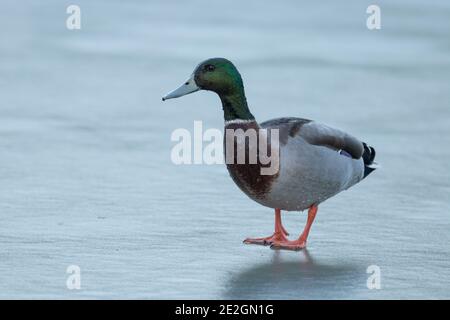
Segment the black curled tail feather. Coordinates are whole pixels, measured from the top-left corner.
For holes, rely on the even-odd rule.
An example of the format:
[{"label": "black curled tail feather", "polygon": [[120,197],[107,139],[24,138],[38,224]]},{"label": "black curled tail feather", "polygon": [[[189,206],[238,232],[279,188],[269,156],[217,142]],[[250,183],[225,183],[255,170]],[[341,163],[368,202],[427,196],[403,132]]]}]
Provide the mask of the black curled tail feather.
[{"label": "black curled tail feather", "polygon": [[378,167],[376,162],[374,161],[376,154],[375,149],[372,147],[363,142],[364,152],[362,156],[364,163],[365,167],[364,168],[364,178],[366,177]]}]

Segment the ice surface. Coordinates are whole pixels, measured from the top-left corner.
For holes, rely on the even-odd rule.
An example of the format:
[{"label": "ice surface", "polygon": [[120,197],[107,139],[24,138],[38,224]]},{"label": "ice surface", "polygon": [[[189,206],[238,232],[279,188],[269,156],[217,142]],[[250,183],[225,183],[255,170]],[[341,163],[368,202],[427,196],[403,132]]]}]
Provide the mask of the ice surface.
[{"label": "ice surface", "polygon": [[[365,25],[368,1],[305,3],[293,1],[284,4],[255,1],[229,1],[215,5],[209,1],[77,1],[82,11],[82,30],[70,31],[65,28],[67,2],[55,1],[40,2],[7,0],[2,2],[0,44],[0,298],[229,298],[348,299],[450,298],[450,160],[450,5],[448,1],[377,1],[382,10],[382,30],[370,32]],[[177,128],[193,129],[193,120],[204,120],[204,128],[223,128],[222,110],[216,95],[203,92],[162,103],[161,96],[180,84],[200,60],[219,55],[233,60],[243,75],[251,111],[261,121],[280,116],[297,116],[315,119],[350,132],[376,147],[382,168],[358,185],[321,205],[311,233],[307,252],[277,252],[264,247],[242,245],[244,237],[270,235],[273,227],[273,210],[259,206],[239,191],[222,165],[175,166],[170,160],[170,133]],[[81,267],[81,290],[66,289],[66,267],[73,264]],[[381,267],[381,290],[368,290],[366,268],[372,264]],[[284,214],[285,227],[295,236],[303,227],[306,214]]]}]

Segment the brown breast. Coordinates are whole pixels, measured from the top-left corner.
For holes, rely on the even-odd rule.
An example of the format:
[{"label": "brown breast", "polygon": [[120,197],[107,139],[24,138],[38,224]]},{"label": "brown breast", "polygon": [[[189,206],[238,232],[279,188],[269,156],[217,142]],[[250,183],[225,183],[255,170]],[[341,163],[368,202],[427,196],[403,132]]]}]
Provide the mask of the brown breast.
[{"label": "brown breast", "polygon": [[[261,174],[261,168],[268,167],[271,165],[261,163],[261,156],[259,148],[259,139],[263,138],[259,133],[260,128],[257,121],[251,122],[234,122],[226,124],[224,136],[224,151],[227,164],[227,168],[233,180],[244,193],[253,198],[262,199],[270,191],[272,183],[278,177],[278,172],[273,175],[265,175]],[[270,141],[270,134],[268,134],[267,147],[269,157],[271,144]],[[245,155],[245,162],[239,161],[243,158],[238,159],[239,152]],[[253,163],[249,163],[252,155],[254,160]],[[243,131],[245,138],[244,143],[242,143],[243,138],[242,133]],[[233,129],[234,135],[231,133]],[[253,143],[250,142],[253,138]],[[237,129],[243,129],[240,131]]]}]

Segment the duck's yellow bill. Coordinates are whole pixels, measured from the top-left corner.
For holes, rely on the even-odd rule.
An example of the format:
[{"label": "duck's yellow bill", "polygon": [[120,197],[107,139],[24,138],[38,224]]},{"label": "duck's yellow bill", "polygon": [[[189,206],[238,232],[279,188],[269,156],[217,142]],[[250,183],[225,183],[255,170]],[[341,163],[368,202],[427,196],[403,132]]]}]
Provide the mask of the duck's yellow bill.
[{"label": "duck's yellow bill", "polygon": [[197,85],[194,78],[194,73],[190,78],[185,81],[183,85],[182,85],[178,88],[172,91],[165,95],[162,99],[164,101],[168,99],[177,98],[197,91],[201,89],[197,86]]}]

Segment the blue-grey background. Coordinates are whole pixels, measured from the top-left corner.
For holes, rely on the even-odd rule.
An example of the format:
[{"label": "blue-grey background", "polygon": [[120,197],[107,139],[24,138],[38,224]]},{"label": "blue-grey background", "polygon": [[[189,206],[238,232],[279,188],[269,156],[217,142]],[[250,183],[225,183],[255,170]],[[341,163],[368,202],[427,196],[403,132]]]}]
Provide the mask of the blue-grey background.
[{"label": "blue-grey background", "polygon": [[[382,30],[371,31],[366,28],[366,9],[373,1],[270,2],[252,1],[27,1],[3,0],[0,12],[0,298],[224,298],[351,299],[450,298],[449,202],[450,198],[450,3],[446,1],[375,1],[381,8]],[[193,129],[193,120],[203,120],[204,128],[223,128],[222,108],[215,94],[203,92],[163,103],[160,96],[182,83],[200,60],[218,55],[234,61],[243,76],[252,113],[261,121],[280,116],[298,116],[314,119],[345,130],[375,146],[382,168],[358,185],[321,205],[309,241],[309,250],[302,252],[277,252],[265,247],[242,245],[244,237],[270,235],[273,227],[273,211],[249,200],[233,183],[223,165],[176,166],[170,161],[171,133],[175,128]],[[82,30],[66,30],[67,5],[79,4],[82,15]],[[81,267],[81,291],[66,289],[66,268],[73,264]],[[303,229],[305,214],[289,213],[284,216],[287,229],[295,236]],[[368,265],[381,267],[381,290],[369,290],[366,286]]]}]

